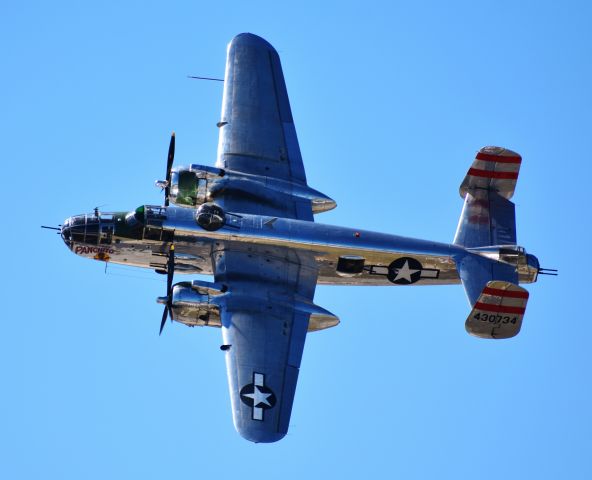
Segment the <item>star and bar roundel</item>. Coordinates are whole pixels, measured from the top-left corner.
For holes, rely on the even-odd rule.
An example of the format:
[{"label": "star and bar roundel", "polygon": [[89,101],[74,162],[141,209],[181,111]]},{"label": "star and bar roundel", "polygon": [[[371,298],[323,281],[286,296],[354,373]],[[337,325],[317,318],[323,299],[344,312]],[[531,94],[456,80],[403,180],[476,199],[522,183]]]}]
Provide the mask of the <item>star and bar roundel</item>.
[{"label": "star and bar roundel", "polygon": [[370,274],[387,276],[388,280],[394,284],[405,285],[412,284],[422,279],[438,279],[440,271],[437,269],[432,269],[424,268],[420,262],[416,259],[411,257],[400,257],[392,262],[388,267],[378,266],[370,266],[369,271]]},{"label": "star and bar roundel", "polygon": [[252,419],[262,421],[264,420],[264,411],[273,408],[277,401],[277,399],[274,393],[269,387],[265,386],[265,375],[263,374],[253,372],[253,382],[242,387],[240,394],[240,400],[252,409]]}]

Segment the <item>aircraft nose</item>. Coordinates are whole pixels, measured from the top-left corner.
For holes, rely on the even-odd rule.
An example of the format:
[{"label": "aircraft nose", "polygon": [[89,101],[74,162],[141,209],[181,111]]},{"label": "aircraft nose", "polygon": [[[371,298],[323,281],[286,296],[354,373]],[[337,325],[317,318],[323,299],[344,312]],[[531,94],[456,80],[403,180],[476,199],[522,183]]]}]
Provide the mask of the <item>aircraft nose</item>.
[{"label": "aircraft nose", "polygon": [[101,236],[101,243],[110,243],[113,226],[111,215],[104,219],[94,214],[83,214],[69,217],[64,222],[61,229],[61,235],[67,246],[71,248],[74,243],[88,244],[97,245]]},{"label": "aircraft nose", "polygon": [[66,245],[70,248],[71,246],[71,233],[72,217],[68,217],[63,223],[60,232],[62,239]]}]

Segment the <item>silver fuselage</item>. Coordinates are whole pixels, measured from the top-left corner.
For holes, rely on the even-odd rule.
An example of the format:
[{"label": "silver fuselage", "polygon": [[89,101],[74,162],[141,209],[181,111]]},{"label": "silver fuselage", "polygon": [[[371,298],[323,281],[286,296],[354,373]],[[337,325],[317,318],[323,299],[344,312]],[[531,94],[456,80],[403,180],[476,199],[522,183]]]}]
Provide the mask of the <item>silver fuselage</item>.
[{"label": "silver fuselage", "polygon": [[[213,256],[223,243],[225,249],[248,251],[255,248],[271,256],[282,250],[313,252],[319,269],[318,283],[342,285],[455,284],[460,282],[456,264],[466,255],[492,255],[491,251],[481,252],[454,245],[319,223],[283,218],[226,212],[226,220],[222,227],[214,231],[207,231],[196,222],[194,209],[173,206],[165,207],[146,207],[146,215],[142,222],[137,222],[131,213],[93,214],[72,217],[65,221],[62,236],[71,250],[79,255],[103,261],[163,271],[166,267],[168,245],[175,243],[176,273],[213,274]],[[388,278],[387,269],[395,260],[410,256],[420,262],[423,273],[411,282],[394,282]],[[364,271],[356,275],[342,275],[337,270],[339,257],[352,256],[364,258]],[[536,281],[536,269],[525,261],[518,268],[521,284]],[[72,237],[68,229],[77,222],[81,226],[83,218],[86,225],[97,224],[91,235]]]}]

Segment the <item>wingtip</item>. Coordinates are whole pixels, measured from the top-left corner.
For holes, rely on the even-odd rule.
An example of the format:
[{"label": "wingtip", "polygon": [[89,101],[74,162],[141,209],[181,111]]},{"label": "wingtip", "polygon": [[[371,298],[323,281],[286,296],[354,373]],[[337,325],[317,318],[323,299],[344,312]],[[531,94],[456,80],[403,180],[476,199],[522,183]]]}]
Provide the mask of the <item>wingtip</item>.
[{"label": "wingtip", "polygon": [[277,442],[285,437],[287,433],[279,432],[274,432],[262,430],[246,428],[242,429],[237,428],[238,433],[245,439],[251,442],[256,443],[273,443]]},{"label": "wingtip", "polygon": [[248,32],[244,32],[237,35],[231,40],[229,44],[229,48],[238,46],[261,47],[269,49],[275,52],[275,49],[268,41],[261,37],[257,35]]}]

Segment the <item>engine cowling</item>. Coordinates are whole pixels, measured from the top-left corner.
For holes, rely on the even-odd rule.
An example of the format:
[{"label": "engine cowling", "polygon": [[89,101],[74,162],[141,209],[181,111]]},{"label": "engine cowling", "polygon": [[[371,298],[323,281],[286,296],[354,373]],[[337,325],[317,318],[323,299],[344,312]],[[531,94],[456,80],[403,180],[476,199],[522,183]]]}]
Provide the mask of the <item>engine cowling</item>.
[{"label": "engine cowling", "polygon": [[194,207],[209,201],[209,192],[212,183],[224,176],[224,170],[208,166],[198,165],[191,165],[187,167],[179,167],[172,170],[171,175],[171,179],[170,194],[169,198],[171,202],[178,206],[185,207]]},{"label": "engine cowling", "polygon": [[189,326],[202,326],[221,327],[220,314],[220,301],[226,290],[224,286],[218,284],[200,281],[197,280],[192,282],[182,282],[174,285],[172,292],[172,314],[173,320]]},{"label": "engine cowling", "polygon": [[[294,197],[310,201],[312,212],[316,214],[336,208],[336,202],[320,192],[305,185],[258,175],[254,175],[202,165],[192,164],[193,165],[173,169],[171,173],[169,201],[180,207],[194,208],[205,203],[214,201],[216,197],[225,191],[232,191],[255,198],[259,198],[262,203],[284,202],[286,197]],[[164,185],[157,182],[158,187]]]},{"label": "engine cowling", "polygon": [[[172,319],[189,326],[200,326],[221,327],[220,308],[221,304],[229,298],[230,293],[225,285],[197,280],[191,282],[183,282],[175,284],[172,291]],[[296,310],[310,314],[308,330],[310,332],[330,328],[339,324],[339,319],[333,314],[309,301],[296,300],[293,306]],[[251,301],[257,301],[250,297],[245,297],[240,300],[246,305]]]}]

